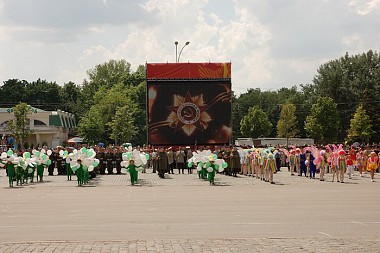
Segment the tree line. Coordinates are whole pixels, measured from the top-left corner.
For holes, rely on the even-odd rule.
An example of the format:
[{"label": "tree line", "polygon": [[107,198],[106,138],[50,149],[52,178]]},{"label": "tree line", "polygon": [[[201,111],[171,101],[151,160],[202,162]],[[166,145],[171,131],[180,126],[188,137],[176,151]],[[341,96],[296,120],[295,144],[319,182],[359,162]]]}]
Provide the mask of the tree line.
[{"label": "tree line", "polygon": [[[318,142],[355,141],[366,142],[370,141],[379,142],[380,124],[380,98],[380,54],[370,50],[365,53],[354,55],[346,54],[340,58],[321,64],[311,84],[294,85],[290,88],[282,87],[275,91],[271,90],[263,91],[258,88],[253,88],[242,94],[232,96],[232,112],[233,138],[244,137],[286,137],[312,137]],[[0,88],[0,107],[12,107],[22,102],[44,110],[64,110],[75,114],[78,122],[78,134],[90,143],[102,142],[119,144],[125,142],[140,144],[146,143],[146,95],[145,66],[140,65],[135,72],[131,70],[131,65],[124,60],[113,60],[98,65],[87,71],[87,78],[80,84],[69,82],[62,85],[39,79],[33,82],[15,79],[6,80]]]},{"label": "tree line", "polygon": [[[365,53],[354,55],[346,53],[343,57],[326,62],[319,67],[312,83],[308,84],[302,84],[288,88],[283,87],[275,91],[262,91],[258,89],[250,89],[245,93],[233,98],[233,109],[232,107],[234,137],[310,137],[321,143],[346,141],[351,142],[380,142],[380,114],[376,112],[380,110],[380,54],[371,50]],[[257,122],[253,128],[253,122]]]}]

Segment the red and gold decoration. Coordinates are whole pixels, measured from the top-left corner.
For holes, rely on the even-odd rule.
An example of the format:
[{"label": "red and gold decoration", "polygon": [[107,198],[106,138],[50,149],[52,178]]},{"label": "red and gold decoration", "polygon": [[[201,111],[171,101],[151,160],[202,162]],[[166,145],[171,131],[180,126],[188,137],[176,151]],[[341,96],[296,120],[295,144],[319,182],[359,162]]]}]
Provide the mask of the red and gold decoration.
[{"label": "red and gold decoration", "polygon": [[[149,144],[156,145],[165,145],[224,144],[229,142],[232,134],[231,124],[231,67],[230,63],[219,63],[191,64],[174,63],[176,64],[147,64],[147,83],[148,117],[149,121],[148,132],[148,138]],[[179,79],[189,77],[198,79]]]}]

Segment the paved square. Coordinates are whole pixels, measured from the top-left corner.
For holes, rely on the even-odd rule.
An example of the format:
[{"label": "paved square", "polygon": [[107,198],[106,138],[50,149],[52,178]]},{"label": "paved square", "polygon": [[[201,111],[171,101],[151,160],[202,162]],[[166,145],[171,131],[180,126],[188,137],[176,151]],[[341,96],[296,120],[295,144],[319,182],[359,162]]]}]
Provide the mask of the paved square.
[{"label": "paved square", "polygon": [[149,170],[146,174],[139,173],[139,186],[129,186],[129,175],[100,175],[84,187],[76,187],[75,176],[73,181],[67,181],[65,176],[45,176],[45,182],[30,184],[12,189],[8,188],[4,169],[0,175],[0,252],[380,252],[380,203],[379,199],[380,181],[372,183],[366,173],[363,178],[356,175],[343,184],[329,181],[332,175],[327,175],[327,181],[323,182],[315,179],[292,176],[285,169],[275,175],[275,186],[250,177],[242,176],[235,178],[217,174],[216,179],[216,186],[210,186],[207,182],[197,178],[197,174],[187,175],[166,175],[167,179],[160,179]]}]

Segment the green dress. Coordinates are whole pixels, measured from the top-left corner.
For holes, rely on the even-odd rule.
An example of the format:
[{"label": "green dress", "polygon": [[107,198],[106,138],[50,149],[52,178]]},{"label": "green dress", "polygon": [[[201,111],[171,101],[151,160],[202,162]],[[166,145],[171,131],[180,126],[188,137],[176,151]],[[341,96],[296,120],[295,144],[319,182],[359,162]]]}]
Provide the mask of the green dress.
[{"label": "green dress", "polygon": [[7,163],[6,165],[9,181],[9,187],[13,187],[13,180],[15,176],[15,167],[14,169],[15,165],[12,163]]},{"label": "green dress", "polygon": [[212,170],[211,172],[207,170],[207,178],[210,183],[211,184],[209,185],[214,184],[216,169],[216,168],[215,164],[212,164],[208,167],[213,169]]},{"label": "green dress", "polygon": [[134,164],[129,164],[127,168],[130,174],[131,185],[132,184],[133,186],[136,182],[137,184],[138,175],[138,171],[135,169],[139,167]]}]

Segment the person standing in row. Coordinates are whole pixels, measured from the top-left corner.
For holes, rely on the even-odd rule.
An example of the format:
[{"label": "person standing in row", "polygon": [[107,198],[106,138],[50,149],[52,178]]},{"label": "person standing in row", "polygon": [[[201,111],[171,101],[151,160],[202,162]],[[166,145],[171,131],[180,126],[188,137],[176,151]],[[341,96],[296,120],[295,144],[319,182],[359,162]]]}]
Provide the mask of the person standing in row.
[{"label": "person standing in row", "polygon": [[169,149],[168,147],[167,154],[168,160],[169,174],[174,174],[174,170],[175,162],[174,158],[175,156],[173,152],[171,146]]},{"label": "person standing in row", "polygon": [[241,169],[241,162],[239,152],[238,152],[236,147],[233,147],[231,154],[231,163],[232,175],[235,177],[237,177],[237,173],[239,173]]},{"label": "person standing in row", "polygon": [[159,177],[164,179],[165,178],[165,174],[168,170],[168,158],[166,152],[165,153],[164,148],[161,147],[159,150],[158,155],[157,153],[158,169],[157,167]]},{"label": "person standing in row", "polygon": [[179,149],[176,154],[177,167],[180,175],[181,172],[182,170],[182,174],[184,174],[185,160],[185,154],[183,148],[179,148]]}]

